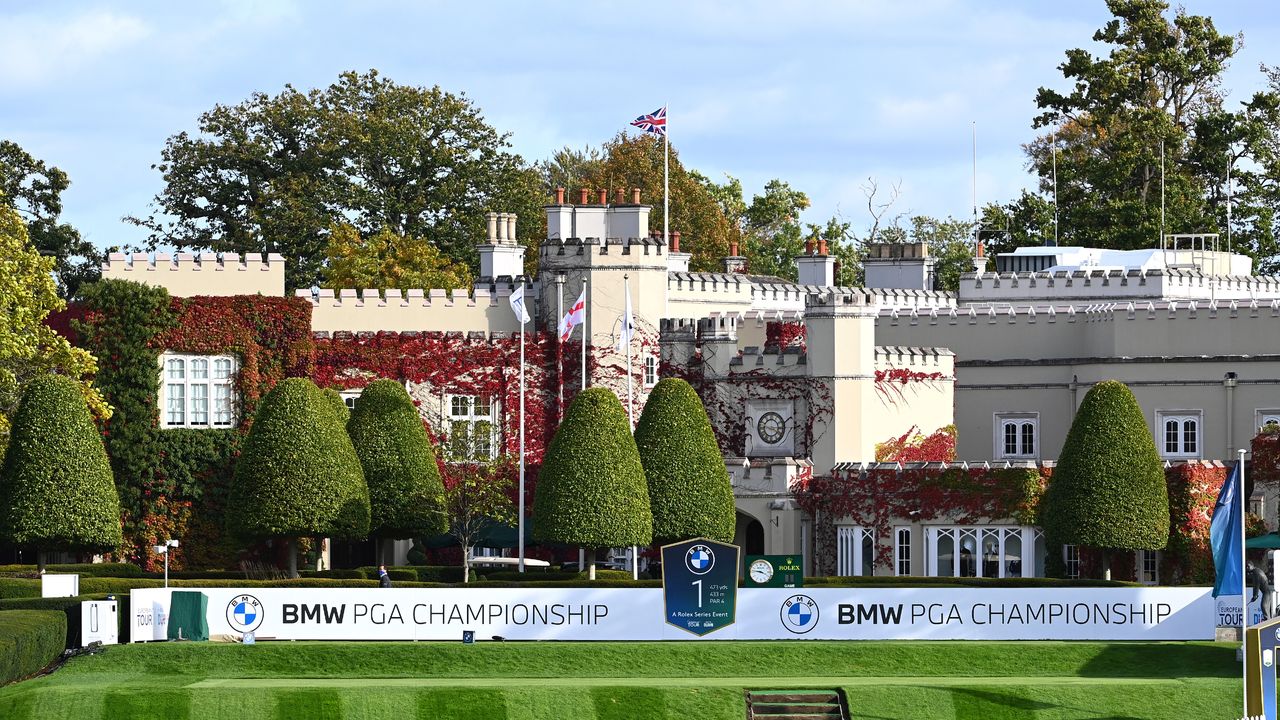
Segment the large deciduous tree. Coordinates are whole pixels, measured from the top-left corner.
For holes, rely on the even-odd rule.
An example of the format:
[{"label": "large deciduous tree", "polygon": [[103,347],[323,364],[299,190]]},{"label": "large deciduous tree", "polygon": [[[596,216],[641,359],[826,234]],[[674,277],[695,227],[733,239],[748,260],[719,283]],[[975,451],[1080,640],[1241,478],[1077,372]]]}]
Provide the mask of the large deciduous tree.
[{"label": "large deciduous tree", "polygon": [[31,241],[39,253],[53,259],[53,269],[62,298],[72,298],[77,295],[80,285],[98,278],[104,253],[82,237],[76,228],[60,220],[62,209],[62,194],[70,185],[68,174],[32,156],[15,143],[7,140],[0,140],[0,205],[15,209],[26,223]]},{"label": "large deciduous tree", "polygon": [[[346,426],[368,483],[371,516],[370,534],[384,540],[431,536],[443,533],[447,528],[444,505],[444,491],[434,449],[417,410],[403,385],[393,380],[381,379],[368,385],[357,400]],[[379,562],[386,562],[384,546]]]},{"label": "large deciduous tree", "polygon": [[[1106,558],[1112,550],[1162,550],[1168,542],[1170,518],[1166,481],[1157,450],[1138,403],[1127,385],[1110,379],[1094,386],[1086,395],[1074,419],[1039,512],[1051,553],[1065,543],[1102,549]],[[1104,561],[1104,570],[1109,577],[1109,561]]]},{"label": "large deciduous tree", "polygon": [[399,235],[386,228],[370,236],[362,237],[356,228],[345,222],[332,227],[325,252],[326,260],[325,285],[330,288],[391,289],[469,288],[472,284],[472,275],[464,264],[453,261],[427,239]]},{"label": "large deciduous tree", "polygon": [[435,88],[399,85],[371,70],[367,73],[345,72],[329,87],[304,92],[289,86],[275,96],[257,92],[241,104],[216,107],[200,116],[197,134],[180,133],[168,139],[157,168],[163,173],[165,187],[155,198],[153,215],[131,220],[151,230],[150,243],[217,251],[282,253],[288,260],[286,279],[290,287],[305,287],[321,281],[325,248],[332,224],[348,221],[366,237],[387,229],[398,236],[428,239],[446,258],[473,267],[478,263],[474,244],[485,236],[484,213],[491,210],[520,213],[525,238],[539,238],[545,224],[540,207],[545,201],[538,173],[511,151],[508,136],[490,127],[470,99]]},{"label": "large deciduous tree", "polygon": [[14,209],[0,205],[0,454],[8,437],[10,420],[16,411],[25,387],[36,378],[49,373],[58,373],[76,379],[93,414],[101,420],[111,415],[109,407],[91,380],[97,369],[95,358],[85,350],[75,347],[45,323],[49,314],[63,310],[65,303],[59,296],[53,279],[54,259],[41,256],[29,239],[25,223]]},{"label": "large deciduous tree", "polygon": [[653,519],[653,536],[656,542],[672,542],[697,537],[705,537],[723,542],[732,542],[735,529],[735,503],[728,473],[708,417],[700,399],[688,382],[677,378],[663,378],[650,393],[638,423],[635,438],[647,482]]},{"label": "large deciduous tree", "polygon": [[[580,392],[571,404],[548,449],[539,476],[533,511],[533,536],[536,540],[589,548],[649,545],[652,539],[653,519],[644,470],[625,412],[618,398],[609,389],[597,387]],[[594,560],[590,572],[594,577]]]},{"label": "large deciduous tree", "polygon": [[367,537],[370,525],[370,501],[361,463],[334,407],[321,390],[305,378],[289,378],[276,385],[261,402],[234,473],[227,513],[228,528],[236,535],[248,539],[278,538],[287,541],[289,574],[296,578],[296,538],[322,536],[353,539]]},{"label": "large deciduous tree", "polygon": [[12,439],[0,470],[0,538],[19,546],[35,547],[42,570],[46,551],[105,552],[122,544],[119,501],[102,439],[86,405],[80,384],[63,375],[47,374],[32,380],[26,389],[14,422]]},{"label": "large deciduous tree", "polygon": [[[1085,49],[1069,49],[1060,70],[1072,86],[1067,92],[1041,87],[1035,100],[1041,111],[1033,126],[1051,130],[1024,147],[1044,193],[1052,192],[1055,147],[1061,241],[1119,249],[1157,247],[1161,233],[1202,232],[1217,228],[1210,203],[1211,189],[1220,185],[1224,177],[1198,167],[1189,159],[1215,140],[1204,133],[1199,121],[1222,112],[1221,75],[1239,46],[1236,38],[1219,33],[1209,17],[1190,15],[1180,9],[1168,18],[1168,4],[1162,0],[1107,0],[1112,17],[1092,38],[1109,49],[1105,56],[1096,56]],[[1221,145],[1212,151],[1226,156],[1227,148]],[[1161,226],[1163,187],[1165,221]]]}]

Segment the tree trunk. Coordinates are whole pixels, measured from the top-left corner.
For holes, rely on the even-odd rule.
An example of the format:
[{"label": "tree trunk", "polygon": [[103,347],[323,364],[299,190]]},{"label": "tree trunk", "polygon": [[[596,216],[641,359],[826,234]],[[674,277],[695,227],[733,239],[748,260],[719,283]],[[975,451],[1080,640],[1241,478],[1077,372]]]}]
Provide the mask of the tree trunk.
[{"label": "tree trunk", "polygon": [[1111,579],[1111,555],[1110,551],[1104,549],[1102,553],[1103,571],[1103,580],[1110,581]]},{"label": "tree trunk", "polygon": [[469,546],[463,544],[463,567],[464,573],[463,584],[469,584],[470,566],[470,559]]},{"label": "tree trunk", "polygon": [[596,578],[596,554],[594,549],[589,553],[588,576],[588,580],[594,581]]},{"label": "tree trunk", "polygon": [[46,567],[46,553],[42,550],[36,550],[37,568],[37,572],[42,575],[45,573]]},{"label": "tree trunk", "polygon": [[295,579],[299,577],[297,566],[297,540],[291,537],[286,539],[287,564],[288,572],[289,579]]}]

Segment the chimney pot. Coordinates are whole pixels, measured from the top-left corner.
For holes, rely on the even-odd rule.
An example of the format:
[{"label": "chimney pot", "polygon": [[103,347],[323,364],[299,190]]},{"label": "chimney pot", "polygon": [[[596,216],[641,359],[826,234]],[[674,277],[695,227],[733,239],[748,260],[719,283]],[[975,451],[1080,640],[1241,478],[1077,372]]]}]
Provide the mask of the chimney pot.
[{"label": "chimney pot", "polygon": [[586,205],[588,202],[589,190],[585,188],[581,188],[579,192],[580,197],[579,202],[580,205]]},{"label": "chimney pot", "polygon": [[819,241],[818,254],[824,256],[828,255],[828,245],[826,239],[822,239]]},{"label": "chimney pot", "polygon": [[979,240],[977,244],[976,251],[976,257],[980,258],[985,257],[985,246],[982,240]]},{"label": "chimney pot", "polygon": [[641,188],[632,188],[632,204],[640,204],[641,200]]},{"label": "chimney pot", "polygon": [[615,191],[615,203],[620,205],[626,203],[625,196],[625,188],[617,188]]},{"label": "chimney pot", "polygon": [[805,255],[813,255],[815,250],[815,246],[812,239],[807,239],[805,243]]},{"label": "chimney pot", "polygon": [[495,244],[497,239],[497,213],[491,212],[486,213],[487,227],[487,239],[489,244]]},{"label": "chimney pot", "polygon": [[607,205],[607,189],[599,189],[598,192],[598,204],[603,205]]},{"label": "chimney pot", "polygon": [[730,256],[735,257],[739,257],[739,245],[737,241],[731,241],[730,246]]},{"label": "chimney pot", "polygon": [[556,201],[555,201],[557,205],[561,205],[565,204],[565,188],[561,187],[557,187],[555,193]]},{"label": "chimney pot", "polygon": [[516,230],[517,214],[513,213],[506,213],[506,238],[510,244],[515,245],[516,244]]},{"label": "chimney pot", "polygon": [[671,243],[670,252],[680,252],[680,239],[681,235],[680,231],[673,231],[671,234]]}]

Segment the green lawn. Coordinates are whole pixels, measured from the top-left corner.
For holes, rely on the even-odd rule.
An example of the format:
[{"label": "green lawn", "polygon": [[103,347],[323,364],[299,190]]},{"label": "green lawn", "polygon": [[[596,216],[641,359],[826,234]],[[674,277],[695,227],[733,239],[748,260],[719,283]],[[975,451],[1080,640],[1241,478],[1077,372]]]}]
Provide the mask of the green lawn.
[{"label": "green lawn", "polygon": [[77,658],[53,675],[0,689],[0,718],[20,720],[31,718],[200,718],[246,720],[257,718],[412,718],[615,719],[742,720],[745,716],[744,690],[802,687],[845,688],[855,718],[968,718],[987,720],[1034,718],[1228,718],[1239,695],[1233,644],[1159,643],[843,642],[793,641],[787,642],[557,643],[265,643],[253,646],[178,643],[114,647],[99,656]]}]

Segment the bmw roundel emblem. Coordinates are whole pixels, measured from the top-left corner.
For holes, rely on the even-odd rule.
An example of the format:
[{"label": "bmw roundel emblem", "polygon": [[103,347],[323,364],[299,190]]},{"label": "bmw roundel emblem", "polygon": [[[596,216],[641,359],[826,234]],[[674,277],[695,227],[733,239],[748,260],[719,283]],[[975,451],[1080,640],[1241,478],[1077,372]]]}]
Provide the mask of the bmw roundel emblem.
[{"label": "bmw roundel emblem", "polygon": [[263,609],[260,601],[252,595],[242,594],[232,599],[228,604],[226,611],[227,622],[233,630],[246,633],[255,631],[261,624],[263,620]]},{"label": "bmw roundel emblem", "polygon": [[780,619],[784,627],[789,631],[795,634],[805,634],[816,627],[819,619],[819,607],[815,600],[806,595],[796,594],[786,599],[781,606]]},{"label": "bmw roundel emblem", "polygon": [[698,544],[690,548],[687,552],[685,558],[685,562],[688,569],[693,573],[697,575],[701,575],[707,573],[714,567],[715,557],[711,548],[704,544]]}]

